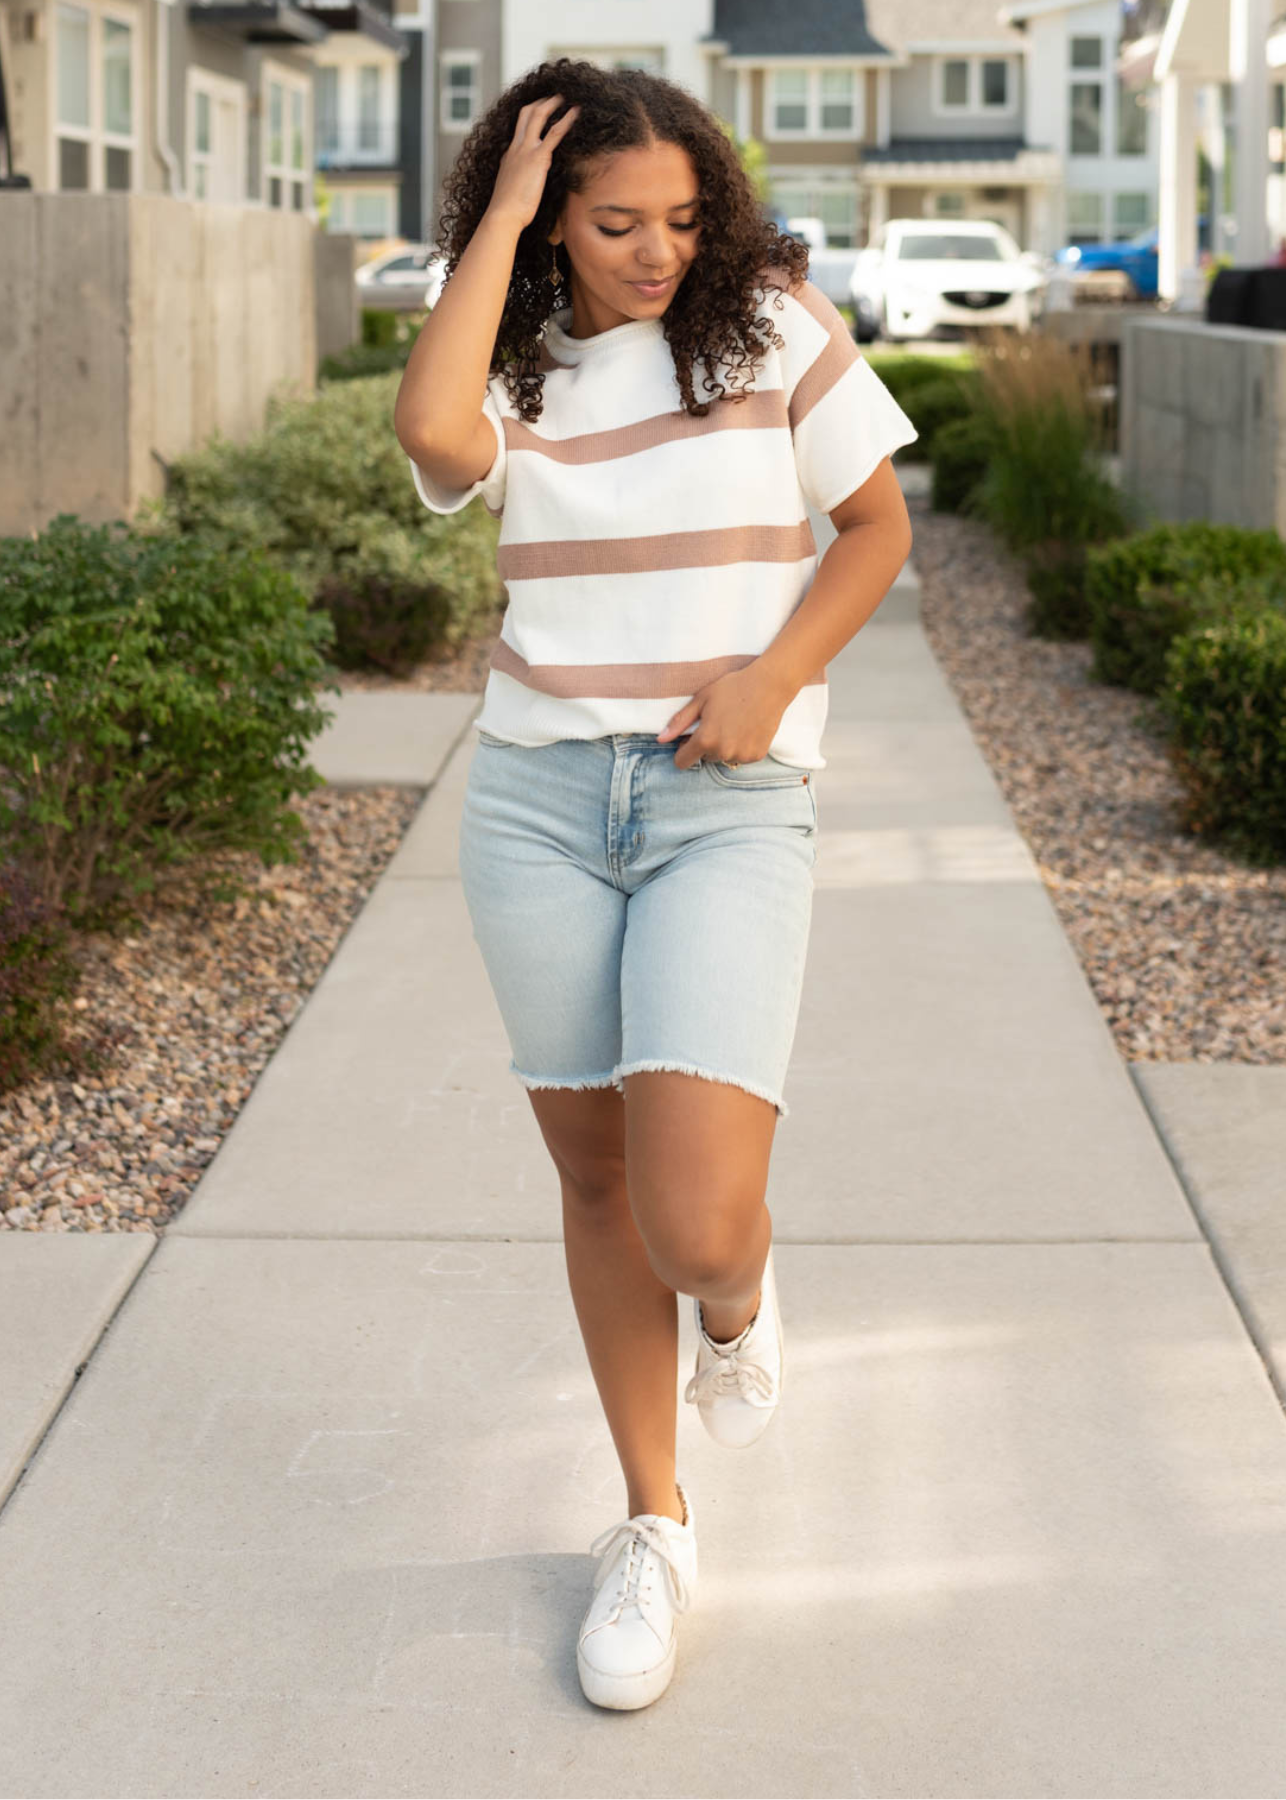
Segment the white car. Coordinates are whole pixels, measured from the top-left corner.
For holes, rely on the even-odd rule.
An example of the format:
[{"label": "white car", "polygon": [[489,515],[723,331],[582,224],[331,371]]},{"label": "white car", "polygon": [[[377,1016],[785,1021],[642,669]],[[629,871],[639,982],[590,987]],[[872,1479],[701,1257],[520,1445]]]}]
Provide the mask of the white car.
[{"label": "white car", "polygon": [[440,294],[444,278],[440,252],[436,246],[421,244],[404,244],[398,248],[375,257],[356,269],[356,281],[363,301],[376,302],[382,297],[388,304],[421,304],[431,309]]},{"label": "white car", "polygon": [[871,337],[877,329],[890,339],[924,338],[943,326],[1008,326],[1027,331],[1038,312],[1047,276],[1037,256],[1022,252],[1008,232],[992,221],[893,219],[884,226],[878,245],[859,254],[850,286],[859,337]]}]

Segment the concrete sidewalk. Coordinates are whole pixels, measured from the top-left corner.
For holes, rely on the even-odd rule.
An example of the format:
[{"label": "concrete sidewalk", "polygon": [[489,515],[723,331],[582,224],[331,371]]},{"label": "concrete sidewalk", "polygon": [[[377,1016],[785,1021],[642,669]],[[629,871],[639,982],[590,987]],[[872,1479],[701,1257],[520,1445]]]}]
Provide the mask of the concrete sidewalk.
[{"label": "concrete sidewalk", "polygon": [[[0,1792],[27,1795],[1279,1796],[1286,1759],[1286,1423],[1260,1352],[1271,1353],[1271,1304],[1258,1315],[1193,1208],[1207,1167],[1266,1231],[1269,1133],[1254,1152],[1212,1153],[1223,1115],[1208,1105],[1185,1158],[1157,1129],[1163,1106],[1189,1116],[1163,1068],[1145,1095],[1118,1055],[1029,855],[925,641],[910,573],[832,666],[814,922],[806,990],[770,1186],[788,1372],[783,1410],[750,1453],[722,1452],[681,1405],[679,1466],[697,1515],[703,1574],[670,1691],[643,1713],[608,1715],[583,1701],[573,1659],[595,1534],[624,1513],[624,1490],[567,1293],[556,1179],[509,1055],[457,882],[454,845],[477,698],[411,696],[344,713],[316,758],[330,779],[377,779],[382,728],[406,778],[434,783],[407,838],[264,1074],[193,1199],[149,1257],[132,1239],[0,1240],[0,1297],[27,1295],[21,1331],[5,1323],[4,1448],[17,1481],[0,1516]],[[683,1304],[680,1384],[696,1350]],[[1244,1266],[1264,1254],[1249,1228],[1238,1242]]]}]

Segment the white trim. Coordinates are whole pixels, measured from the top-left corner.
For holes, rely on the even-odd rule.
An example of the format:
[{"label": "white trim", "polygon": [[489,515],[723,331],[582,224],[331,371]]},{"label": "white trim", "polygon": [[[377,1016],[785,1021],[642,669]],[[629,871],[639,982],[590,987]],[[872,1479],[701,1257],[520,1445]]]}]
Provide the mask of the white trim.
[{"label": "white trim", "polygon": [[[1015,23],[1020,20],[1063,11],[1072,11],[1083,6],[1101,4],[1101,0],[1013,0],[1013,3],[1001,6],[997,14],[1002,23]],[[1181,4],[1186,4],[1186,0],[1176,0]]]},{"label": "white trim", "polygon": [[[260,204],[270,208],[269,183],[274,178],[282,181],[282,205],[271,210],[309,212],[313,207],[314,134],[313,123],[313,83],[311,77],[265,57],[260,68],[261,125],[260,130]],[[271,131],[271,85],[276,81],[283,89],[282,138],[283,159],[280,163],[272,162],[269,155]],[[303,152],[302,167],[295,166],[290,159],[291,120],[288,99],[292,91],[303,95]],[[290,186],[297,181],[303,183],[303,207],[294,208],[289,191]]]},{"label": "white trim", "polygon": [[734,108],[735,112],[735,125],[738,136],[743,142],[750,137],[752,116],[751,103],[751,83],[750,70],[739,66],[734,72],[735,88]]},{"label": "white trim", "polygon": [[[141,145],[140,114],[143,102],[142,40],[143,22],[141,11],[124,0],[55,0],[50,9],[50,53],[47,59],[47,100],[50,188],[60,192],[60,139],[88,145],[88,188],[74,191],[106,192],[106,151],[113,148],[130,152],[130,179],[128,188],[109,191],[132,192],[141,190]],[[61,124],[58,115],[58,12],[61,3],[88,16],[88,126]],[[130,33],[130,133],[108,132],[103,125],[103,24],[107,21],[126,27]]]},{"label": "white trim", "polygon": [[836,65],[828,65],[824,68],[801,63],[776,66],[786,72],[803,74],[806,78],[805,125],[797,128],[779,128],[775,122],[776,104],[771,70],[765,73],[762,135],[765,142],[836,141],[860,141],[865,131],[865,82],[856,69],[851,69],[851,122],[848,126],[823,128],[820,122],[822,105],[821,80],[822,72],[832,72]]},{"label": "white trim", "polygon": [[[482,52],[475,49],[441,49],[438,53],[437,109],[439,130],[452,134],[464,134],[470,130],[478,117],[481,101],[480,69]],[[472,100],[469,118],[464,120],[451,120],[447,115],[446,98],[450,91],[446,81],[446,68],[453,64],[469,64],[473,70],[473,79],[468,90]]]},{"label": "white trim", "polygon": [[723,59],[725,66],[732,68],[767,69],[776,67],[821,66],[831,67],[846,66],[855,68],[888,68],[909,66],[910,59],[906,54],[850,55],[802,54],[767,56],[752,54],[729,56]]},{"label": "white trim", "polygon": [[887,147],[891,138],[891,77],[889,69],[879,69],[876,76],[876,126],[875,131],[877,148]]},{"label": "white trim", "polygon": [[993,40],[965,39],[958,40],[940,39],[910,42],[904,48],[911,54],[937,54],[953,56],[972,55],[984,56],[989,59],[999,56],[1023,56],[1031,46],[1027,39],[1006,38]]}]

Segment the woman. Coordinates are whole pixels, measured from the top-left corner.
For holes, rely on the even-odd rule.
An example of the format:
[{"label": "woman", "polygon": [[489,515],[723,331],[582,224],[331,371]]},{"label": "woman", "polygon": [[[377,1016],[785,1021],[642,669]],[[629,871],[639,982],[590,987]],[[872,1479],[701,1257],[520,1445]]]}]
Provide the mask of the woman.
[{"label": "woman", "polygon": [[[478,496],[502,520],[497,567],[510,595],[480,714],[458,845],[465,898],[523,1084],[560,1179],[566,1262],[578,1322],[626,1483],[628,1515],[590,1546],[599,1561],[577,1645],[585,1695],[608,1708],[641,1708],[665,1690],[675,1667],[676,1617],[695,1597],[696,1553],[692,1496],[676,1481],[677,1292],[693,1295],[699,1350],[685,1395],[718,1443],[745,1448],[765,1430],[781,1394],[783,1361],[765,1186],[800,997],[811,912],[826,666],[879,604],[910,550],[910,524],[888,456],[916,432],[862,358],[837,311],[806,278],[807,248],[768,223],[718,119],[682,88],[645,72],[559,58],[521,76],[473,129],[447,178],[440,230],[449,278],[409,357],[393,421],[422,501],[447,514]],[[829,513],[839,534],[819,563],[805,504]]]}]

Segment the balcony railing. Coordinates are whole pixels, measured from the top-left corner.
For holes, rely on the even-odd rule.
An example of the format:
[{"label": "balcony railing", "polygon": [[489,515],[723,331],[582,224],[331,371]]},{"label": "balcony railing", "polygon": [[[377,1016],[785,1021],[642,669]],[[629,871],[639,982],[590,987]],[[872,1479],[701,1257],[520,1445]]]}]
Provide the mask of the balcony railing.
[{"label": "balcony railing", "polygon": [[369,166],[391,166],[398,161],[397,124],[385,121],[353,126],[335,126],[319,121],[316,130],[316,166],[321,169],[358,168]]}]

